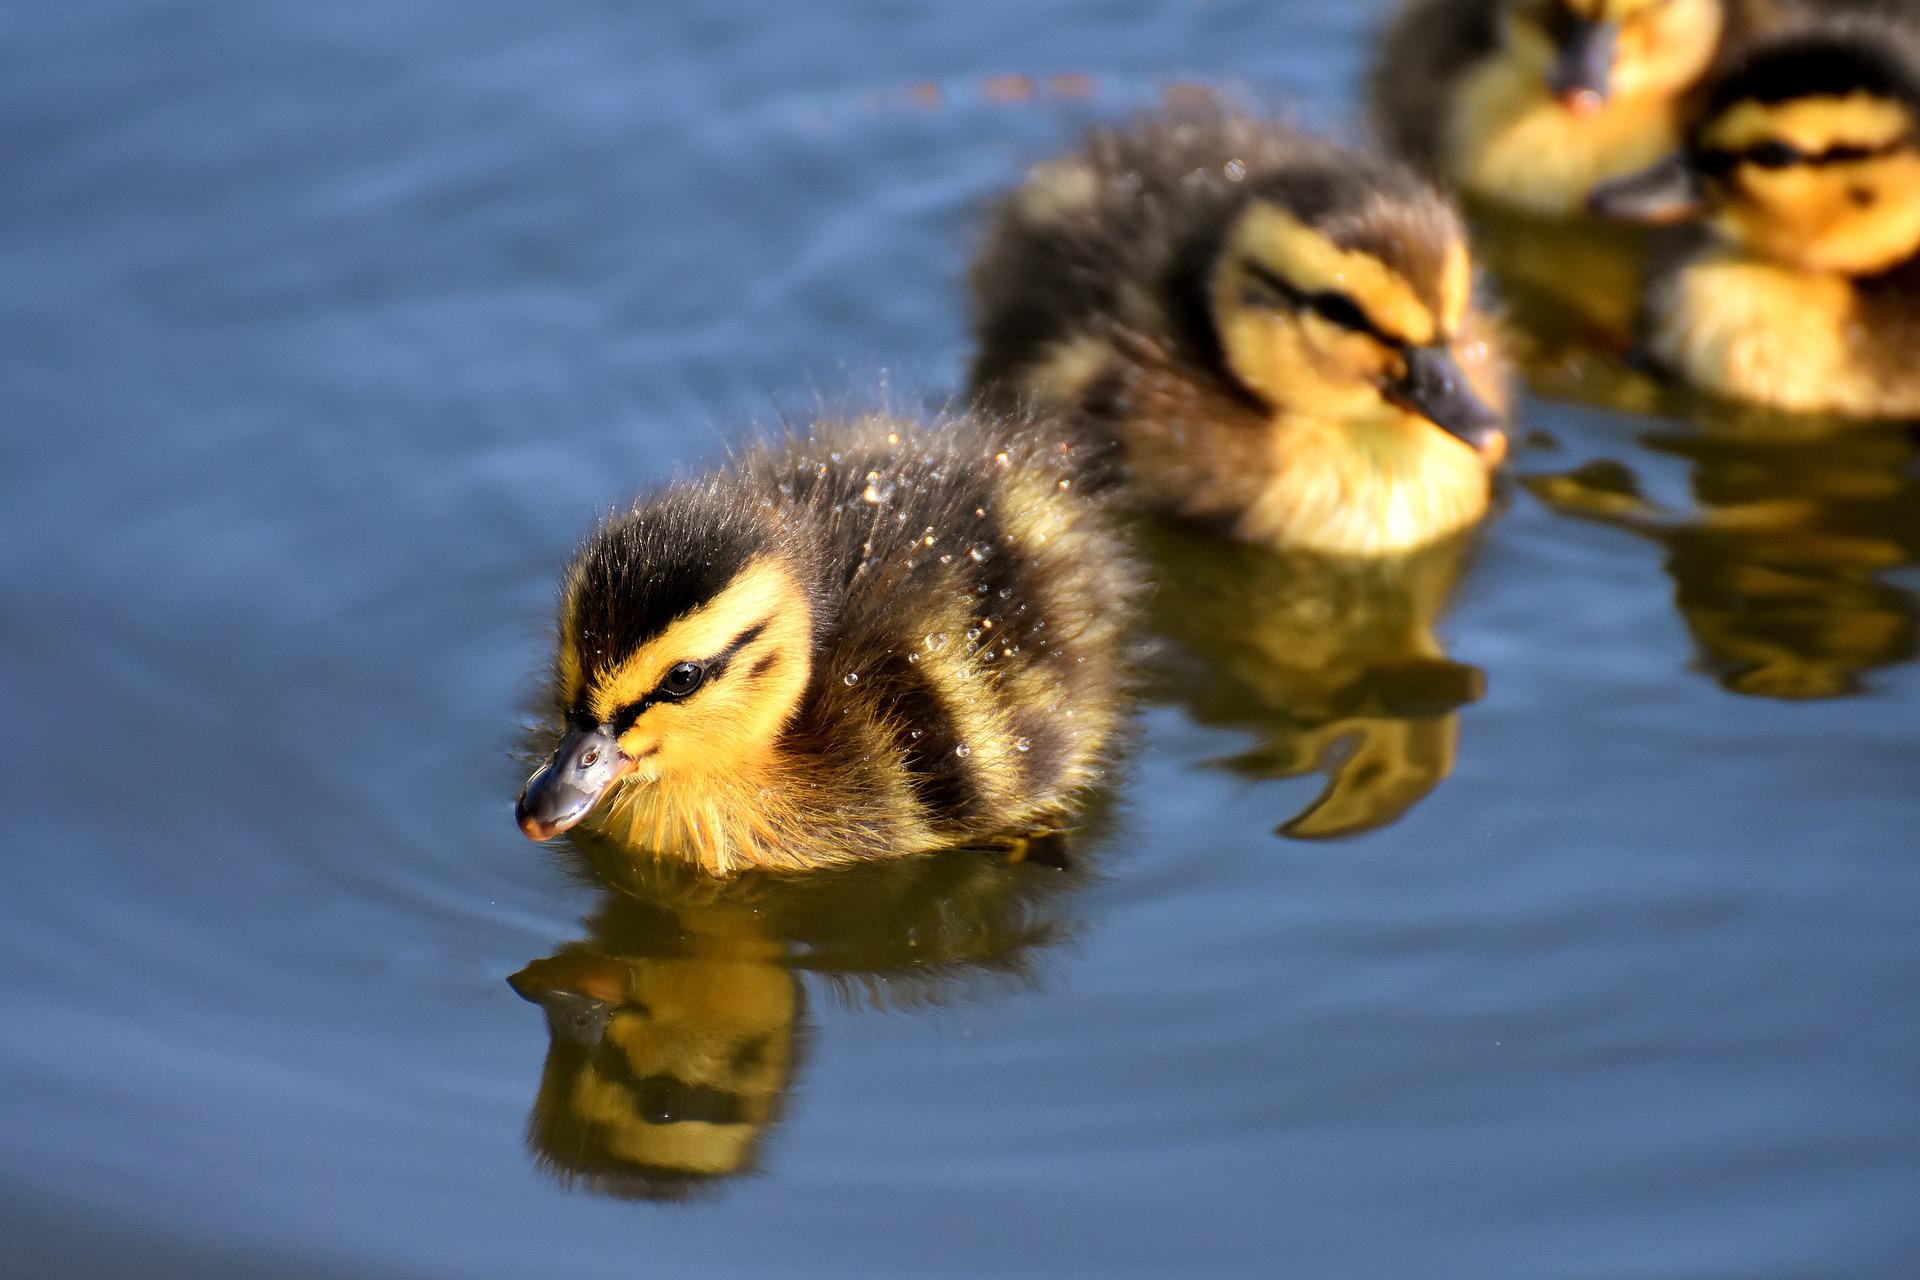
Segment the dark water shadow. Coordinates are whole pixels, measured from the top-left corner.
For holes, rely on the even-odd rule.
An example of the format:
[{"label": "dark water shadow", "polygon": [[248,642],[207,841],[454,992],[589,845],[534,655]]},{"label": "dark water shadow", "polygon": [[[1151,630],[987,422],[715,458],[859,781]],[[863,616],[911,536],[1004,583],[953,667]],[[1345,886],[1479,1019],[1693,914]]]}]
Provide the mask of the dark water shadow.
[{"label": "dark water shadow", "polygon": [[1152,665],[1150,693],[1181,706],[1200,724],[1251,732],[1257,745],[1214,764],[1252,780],[1324,775],[1325,787],[1306,808],[1277,824],[1277,834],[1298,839],[1333,839],[1379,829],[1402,817],[1452,774],[1458,745],[1460,708],[1481,698],[1486,684],[1480,669],[1449,659],[1434,631],[1468,559],[1473,539],[1464,535],[1402,557],[1362,560],[1258,548],[1163,522],[1148,529],[1145,539],[1156,587],[1149,609],[1150,627],[1161,646]]}]

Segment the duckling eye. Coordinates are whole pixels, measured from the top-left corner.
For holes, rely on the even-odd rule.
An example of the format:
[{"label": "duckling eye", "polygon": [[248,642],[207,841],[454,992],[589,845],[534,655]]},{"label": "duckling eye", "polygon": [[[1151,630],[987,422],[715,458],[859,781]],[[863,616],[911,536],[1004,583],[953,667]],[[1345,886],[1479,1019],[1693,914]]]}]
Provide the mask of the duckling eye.
[{"label": "duckling eye", "polygon": [[705,674],[703,668],[697,663],[688,661],[677,664],[667,672],[661,683],[661,691],[673,697],[684,697],[694,691],[701,683]]},{"label": "duckling eye", "polygon": [[1805,158],[1800,150],[1788,143],[1777,140],[1768,140],[1749,149],[1744,156],[1748,161],[1762,168],[1772,170],[1784,169],[1800,162]]},{"label": "duckling eye", "polygon": [[1306,301],[1310,309],[1332,323],[1347,329],[1368,334],[1376,334],[1375,327],[1358,305],[1345,295],[1331,292],[1322,292],[1311,295]]}]

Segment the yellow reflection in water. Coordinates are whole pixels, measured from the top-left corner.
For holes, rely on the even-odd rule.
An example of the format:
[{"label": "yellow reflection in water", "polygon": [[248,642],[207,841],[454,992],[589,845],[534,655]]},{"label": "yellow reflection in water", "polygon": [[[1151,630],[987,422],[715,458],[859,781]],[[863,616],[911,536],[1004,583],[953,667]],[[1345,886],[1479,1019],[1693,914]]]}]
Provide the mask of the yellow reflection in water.
[{"label": "yellow reflection in water", "polygon": [[1643,447],[1688,461],[1694,502],[1688,510],[1669,510],[1645,497],[1630,467],[1615,461],[1591,463],[1570,472],[1527,476],[1522,483],[1556,511],[1628,530],[1663,545],[1678,608],[1698,648],[1701,665],[1732,692],[1783,699],[1827,698],[1859,691],[1864,673],[1913,658],[1916,651],[1916,599],[1884,579],[1884,573],[1920,560],[1920,459],[1911,428],[1854,424],[1811,433],[1806,423],[1769,423],[1763,418],[1705,414],[1697,434],[1665,429],[1641,437]]},{"label": "yellow reflection in water", "polygon": [[1595,351],[1624,354],[1633,348],[1642,292],[1643,266],[1651,254],[1676,241],[1675,235],[1581,218],[1546,219],[1475,202],[1468,204],[1476,263],[1496,281],[1514,355],[1537,388],[1564,375],[1564,367]]},{"label": "yellow reflection in water", "polygon": [[607,858],[588,841],[576,846],[605,887],[585,938],[529,964],[509,980],[518,993],[545,1010],[550,1046],[527,1130],[530,1148],[564,1183],[626,1198],[675,1199],[750,1173],[805,1060],[810,1035],[807,982],[862,1008],[893,1008],[977,999],[1031,983],[1037,953],[1068,935],[1067,902],[1090,875],[1079,853],[1069,860],[1057,839],[1019,859],[967,850],[784,878],[752,875],[722,882],[666,861],[636,864],[628,850]]},{"label": "yellow reflection in water", "polygon": [[1199,723],[1252,731],[1259,745],[1220,764],[1252,779],[1276,779],[1323,773],[1327,784],[1310,805],[1278,826],[1279,834],[1306,839],[1335,838],[1378,828],[1397,820],[1441,783],[1454,768],[1460,707],[1479,699],[1485,687],[1481,670],[1449,659],[1433,631],[1466,559],[1470,538],[1456,538],[1402,558],[1355,560],[1256,548],[1165,523],[1150,529],[1147,541],[1156,584],[1150,623],[1165,647],[1153,675],[1158,696],[1181,703]]}]

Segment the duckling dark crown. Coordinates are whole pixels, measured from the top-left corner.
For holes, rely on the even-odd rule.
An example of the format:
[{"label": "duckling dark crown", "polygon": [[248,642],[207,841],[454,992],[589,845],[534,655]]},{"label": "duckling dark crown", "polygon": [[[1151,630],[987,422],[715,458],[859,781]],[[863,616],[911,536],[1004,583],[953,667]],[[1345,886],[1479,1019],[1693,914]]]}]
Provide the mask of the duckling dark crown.
[{"label": "duckling dark crown", "polygon": [[1437,287],[1446,270],[1448,256],[1460,239],[1460,227],[1443,201],[1428,185],[1399,166],[1375,162],[1371,156],[1343,153],[1339,164],[1317,163],[1281,171],[1253,184],[1249,195],[1286,210],[1342,250],[1367,254],[1430,295],[1428,305],[1438,307]]},{"label": "duckling dark crown", "polygon": [[568,616],[588,684],[595,674],[613,670],[676,621],[713,600],[754,559],[785,551],[784,540],[748,503],[731,500],[717,485],[670,489],[603,524],[581,550],[571,583]]},{"label": "duckling dark crown", "polygon": [[1789,33],[1758,45],[1711,88],[1702,120],[1709,120],[1742,100],[1771,105],[1807,98],[1842,97],[1861,93],[1905,104],[1920,115],[1920,42],[1890,22],[1857,19]]}]

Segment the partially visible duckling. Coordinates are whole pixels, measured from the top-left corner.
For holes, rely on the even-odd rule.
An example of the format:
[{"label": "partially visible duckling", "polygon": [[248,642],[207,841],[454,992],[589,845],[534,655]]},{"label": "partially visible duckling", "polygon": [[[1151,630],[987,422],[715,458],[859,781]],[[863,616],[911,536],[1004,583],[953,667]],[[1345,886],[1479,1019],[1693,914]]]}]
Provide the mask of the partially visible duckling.
[{"label": "partially visible duckling", "polygon": [[547,838],[581,821],[634,847],[686,859],[717,875],[754,867],[799,869],[977,842],[1050,824],[1100,777],[1123,708],[1121,647],[1135,576],[1097,489],[1096,458],[1045,421],[973,418],[928,431],[885,418],[821,425],[810,440],[748,450],[729,470],[669,488],[603,524],[582,548],[563,581],[552,714],[561,740],[520,796],[517,819],[530,838]]},{"label": "partially visible duckling", "polygon": [[1691,93],[1726,49],[1764,22],[1762,0],[1411,0],[1385,35],[1371,82],[1376,126],[1392,147],[1440,180],[1480,199],[1537,214],[1563,215],[1577,212],[1596,183],[1638,170],[1677,146]]},{"label": "partially visible duckling", "polygon": [[1091,443],[1120,445],[1139,496],[1152,505],[1257,542],[1350,555],[1390,554],[1432,541],[1479,520],[1488,507],[1490,473],[1505,453],[1503,372],[1487,317],[1475,310],[1468,247],[1448,202],[1400,166],[1266,121],[1211,108],[1154,115],[1127,128],[1095,130],[1079,152],[1040,166],[999,206],[972,275],[978,351],[971,374],[975,396],[998,409],[1036,405],[1077,411]]},{"label": "partially visible duckling", "polygon": [[1591,203],[1600,214],[1647,221],[1702,217],[1718,238],[1654,279],[1647,295],[1645,344],[1651,355],[1698,386],[1724,396],[1788,410],[1870,418],[1920,415],[1920,172],[1920,34],[1886,17],[1806,23],[1757,43],[1709,87],[1705,109],[1680,150],[1659,165],[1597,189]]}]

